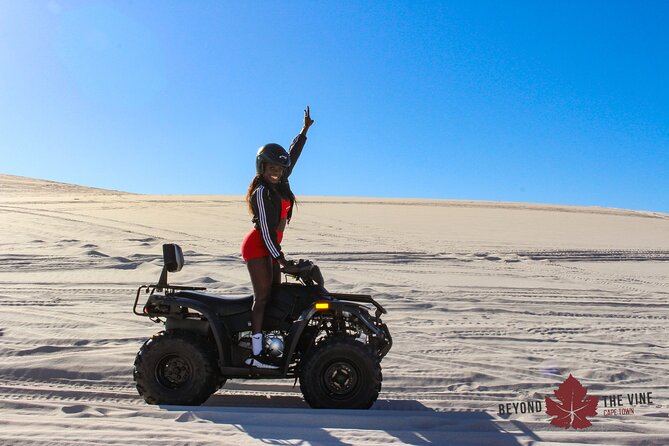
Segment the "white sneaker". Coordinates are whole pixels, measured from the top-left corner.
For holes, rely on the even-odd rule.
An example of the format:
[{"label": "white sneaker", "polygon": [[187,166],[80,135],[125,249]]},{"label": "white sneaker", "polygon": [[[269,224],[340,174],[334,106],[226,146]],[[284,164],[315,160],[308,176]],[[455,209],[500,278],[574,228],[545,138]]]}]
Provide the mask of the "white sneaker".
[{"label": "white sneaker", "polygon": [[245,364],[249,365],[249,366],[257,368],[270,369],[278,369],[278,366],[270,363],[267,358],[261,355],[251,355],[245,360]]}]

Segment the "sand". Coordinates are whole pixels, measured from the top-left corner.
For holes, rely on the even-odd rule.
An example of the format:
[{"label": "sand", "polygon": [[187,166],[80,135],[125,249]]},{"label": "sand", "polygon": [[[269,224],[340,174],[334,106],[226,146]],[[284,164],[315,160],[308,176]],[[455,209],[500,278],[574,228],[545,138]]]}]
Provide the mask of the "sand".
[{"label": "sand", "polygon": [[[136,287],[157,280],[161,270],[161,243],[176,242],[183,247],[187,265],[170,282],[205,286],[217,294],[251,294],[251,284],[238,247],[251,224],[242,196],[162,196],[129,194],[0,174],[0,444],[99,445],[218,445],[222,444],[341,445],[411,444],[430,445],[669,444],[669,214],[615,209],[466,201],[302,197],[282,244],[289,258],[309,258],[321,266],[329,290],[371,294],[389,310],[385,318],[396,343],[382,363],[384,380],[380,398],[370,411],[311,410],[292,381],[230,381],[201,407],[148,406],[137,394],[132,379],[132,363],[144,340],[162,328],[131,313]],[[499,405],[544,401],[572,373],[592,396],[623,395],[625,414],[605,414],[601,401],[591,427],[580,430],[554,428],[546,412],[500,414]],[[626,396],[650,393],[653,403],[629,405]]]}]

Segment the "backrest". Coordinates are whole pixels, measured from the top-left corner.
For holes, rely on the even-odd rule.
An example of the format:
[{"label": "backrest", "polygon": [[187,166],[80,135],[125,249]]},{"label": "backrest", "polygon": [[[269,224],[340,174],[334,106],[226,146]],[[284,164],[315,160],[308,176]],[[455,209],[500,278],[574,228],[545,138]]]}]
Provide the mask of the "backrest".
[{"label": "backrest", "polygon": [[168,272],[177,272],[181,270],[184,264],[184,259],[183,255],[182,250],[179,245],[175,244],[163,244],[163,248],[164,266]]}]

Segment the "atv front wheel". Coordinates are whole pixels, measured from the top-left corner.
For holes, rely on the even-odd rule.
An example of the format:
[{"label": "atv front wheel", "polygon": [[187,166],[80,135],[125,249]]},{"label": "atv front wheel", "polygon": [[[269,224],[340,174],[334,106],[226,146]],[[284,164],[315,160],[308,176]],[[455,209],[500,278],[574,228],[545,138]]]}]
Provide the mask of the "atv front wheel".
[{"label": "atv front wheel", "polygon": [[148,404],[183,405],[199,405],[206,401],[220,386],[221,381],[216,364],[216,356],[205,339],[192,333],[179,331],[164,331],[155,335],[143,344],[137,356],[134,365],[134,378],[138,392]]},{"label": "atv front wheel", "polygon": [[300,378],[300,387],[306,402],[313,408],[366,409],[371,407],[378,397],[381,387],[382,377],[380,363],[367,346],[351,339],[339,338],[333,338],[323,341],[306,359],[302,366]]}]

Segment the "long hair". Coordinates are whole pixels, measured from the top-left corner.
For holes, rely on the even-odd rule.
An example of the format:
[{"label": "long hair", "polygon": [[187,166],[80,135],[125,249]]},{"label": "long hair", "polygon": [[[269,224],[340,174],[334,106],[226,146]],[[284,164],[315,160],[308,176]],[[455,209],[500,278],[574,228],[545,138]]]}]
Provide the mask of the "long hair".
[{"label": "long hair", "polygon": [[257,174],[253,179],[248,189],[246,196],[246,200],[248,208],[249,213],[253,215],[253,209],[251,203],[251,199],[252,195],[255,190],[261,183],[261,175]]},{"label": "long hair", "polygon": [[[287,181],[282,181],[277,184],[276,189],[280,196],[285,199],[289,199],[291,202],[291,209],[288,220],[290,220],[290,216],[292,216],[292,211],[297,205],[297,201]],[[254,192],[259,185],[263,184],[262,178],[262,174],[257,174],[253,179],[248,189],[246,196],[246,200],[249,213],[253,215],[253,208],[251,204],[251,198]]]}]

